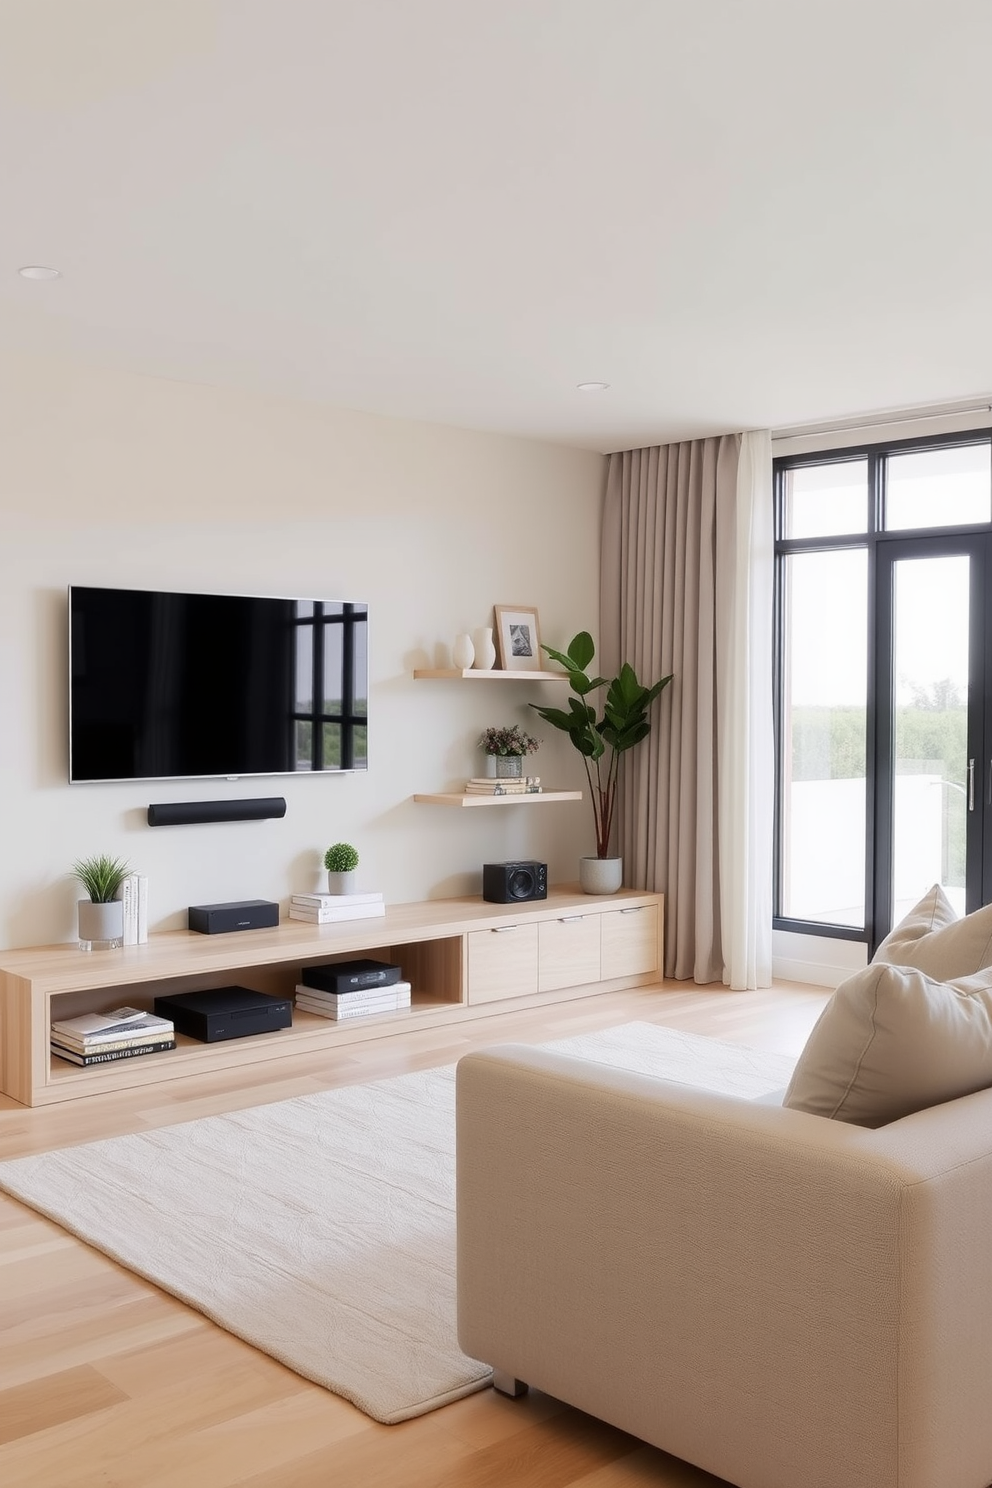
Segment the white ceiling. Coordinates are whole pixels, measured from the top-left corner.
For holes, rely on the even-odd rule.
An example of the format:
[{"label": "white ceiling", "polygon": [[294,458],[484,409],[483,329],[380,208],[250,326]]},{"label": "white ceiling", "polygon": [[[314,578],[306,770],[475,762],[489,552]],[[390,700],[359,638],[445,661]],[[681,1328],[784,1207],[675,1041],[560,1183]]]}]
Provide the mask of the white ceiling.
[{"label": "white ceiling", "polygon": [[[353,408],[610,450],[735,429],[786,425],[986,396],[992,387],[992,194],[990,190],[992,6],[987,0],[428,0],[0,0],[0,338],[6,345],[169,378],[254,389]],[[18,266],[54,264],[64,276],[54,283],[25,282]],[[596,378],[612,384],[605,394],[580,394],[575,384]]]}]

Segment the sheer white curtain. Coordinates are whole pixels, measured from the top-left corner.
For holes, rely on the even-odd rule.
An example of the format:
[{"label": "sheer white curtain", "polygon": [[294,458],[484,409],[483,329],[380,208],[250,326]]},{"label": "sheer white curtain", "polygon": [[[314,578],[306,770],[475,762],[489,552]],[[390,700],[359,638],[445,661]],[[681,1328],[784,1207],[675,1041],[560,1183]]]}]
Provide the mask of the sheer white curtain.
[{"label": "sheer white curtain", "polygon": [[628,660],[646,684],[671,671],[675,678],[659,699],[651,736],[624,757],[618,811],[618,849],[625,858],[625,882],[666,894],[665,975],[700,982],[724,981],[735,989],[769,985],[771,974],[773,751],[771,692],[772,541],[770,436],[763,434],[731,435],[611,455],[604,512],[601,599],[601,657],[607,676]]},{"label": "sheer white curtain", "polygon": [[728,514],[726,540],[718,542],[717,622],[719,807],[718,818],[723,979],[734,991],[769,986],[772,969],[774,754],[772,683],[772,651],[773,539],[771,438],[767,430],[742,435],[733,512]]}]

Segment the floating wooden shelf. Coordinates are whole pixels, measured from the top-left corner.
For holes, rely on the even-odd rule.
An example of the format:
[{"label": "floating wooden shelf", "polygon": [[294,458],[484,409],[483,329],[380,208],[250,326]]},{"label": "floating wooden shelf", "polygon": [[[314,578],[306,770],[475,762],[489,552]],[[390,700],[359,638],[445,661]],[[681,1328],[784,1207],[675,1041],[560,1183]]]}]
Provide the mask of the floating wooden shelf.
[{"label": "floating wooden shelf", "polygon": [[413,674],[415,679],[447,679],[533,681],[566,681],[569,675],[566,671],[539,671],[486,669],[439,669],[415,668]]},{"label": "floating wooden shelf", "polygon": [[431,794],[415,794],[413,798],[416,802],[462,807],[499,807],[517,804],[538,804],[582,799],[582,791],[545,791],[530,793],[513,793],[500,796],[458,792]]}]

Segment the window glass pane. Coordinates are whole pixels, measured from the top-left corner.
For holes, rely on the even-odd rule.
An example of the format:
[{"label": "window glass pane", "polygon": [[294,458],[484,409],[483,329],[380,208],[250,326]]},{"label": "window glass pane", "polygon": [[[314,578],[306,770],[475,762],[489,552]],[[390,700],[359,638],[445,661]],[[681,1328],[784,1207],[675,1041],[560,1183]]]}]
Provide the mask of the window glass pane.
[{"label": "window glass pane", "polygon": [[323,750],[324,756],[323,763],[325,768],[340,768],[342,763],[341,746],[341,725],[337,723],[323,723],[322,728]]},{"label": "window glass pane", "polygon": [[312,770],[313,730],[313,723],[309,720],[296,720],[296,760],[295,769],[300,770]]},{"label": "window glass pane", "polygon": [[898,561],[895,565],[894,604],[895,762],[892,876],[893,920],[896,924],[935,882],[940,883],[959,914],[965,913],[965,854],[967,811],[967,707],[969,656],[969,558],[959,555]]},{"label": "window glass pane", "polygon": [[324,651],[323,658],[323,686],[322,711],[327,714],[340,714],[342,710],[343,672],[343,652],[342,647],[344,627],[341,623],[328,623],[323,626]]},{"label": "window glass pane", "polygon": [[792,555],[785,560],[782,776],[780,916],[860,928],[865,924],[865,865],[867,642],[867,551],[862,549]]},{"label": "window glass pane", "polygon": [[353,735],[353,763],[356,768],[367,768],[368,761],[367,746],[367,725],[359,724],[354,726]]},{"label": "window glass pane", "polygon": [[296,644],[296,693],[295,712],[312,712],[313,674],[313,631],[310,625],[304,624],[294,628]]},{"label": "window glass pane", "polygon": [[988,443],[961,448],[940,448],[888,457],[885,526],[889,530],[927,528],[989,522],[992,517],[992,448]]},{"label": "window glass pane", "polygon": [[868,472],[867,459],[791,469],[785,472],[785,536],[791,538],[813,537],[866,532],[868,517]]}]

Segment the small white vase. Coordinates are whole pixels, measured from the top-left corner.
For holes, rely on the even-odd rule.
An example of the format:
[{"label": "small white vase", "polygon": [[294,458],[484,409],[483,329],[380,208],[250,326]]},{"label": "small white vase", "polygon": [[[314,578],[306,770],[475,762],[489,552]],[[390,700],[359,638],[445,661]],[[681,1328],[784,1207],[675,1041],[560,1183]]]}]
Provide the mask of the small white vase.
[{"label": "small white vase", "polygon": [[77,903],[78,941],[80,950],[86,951],[120,948],[123,944],[123,903],[119,900],[107,902],[95,902],[81,898]]},{"label": "small white vase", "polygon": [[471,636],[466,632],[457,635],[452,650],[453,663],[455,668],[461,670],[471,669],[475,660],[475,650]]},{"label": "small white vase", "polygon": [[356,892],[357,870],[352,870],[345,872],[337,872],[328,870],[328,893],[337,895],[350,894]]},{"label": "small white vase", "polygon": [[584,893],[593,894],[608,894],[616,892],[622,887],[623,867],[623,857],[604,858],[594,857],[582,857],[580,861],[580,885]]},{"label": "small white vase", "polygon": [[494,667],[496,659],[496,650],[493,638],[493,632],[492,628],[483,627],[476,630],[474,638],[475,659],[473,664],[476,670],[489,670]]}]

